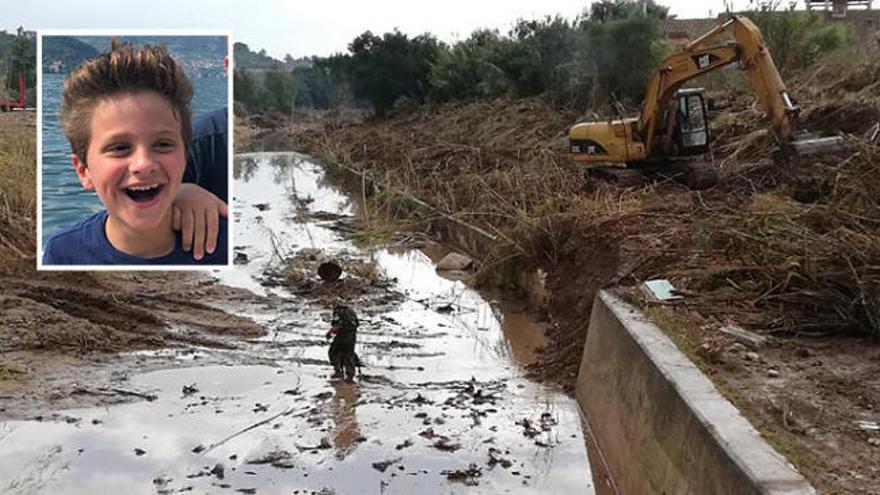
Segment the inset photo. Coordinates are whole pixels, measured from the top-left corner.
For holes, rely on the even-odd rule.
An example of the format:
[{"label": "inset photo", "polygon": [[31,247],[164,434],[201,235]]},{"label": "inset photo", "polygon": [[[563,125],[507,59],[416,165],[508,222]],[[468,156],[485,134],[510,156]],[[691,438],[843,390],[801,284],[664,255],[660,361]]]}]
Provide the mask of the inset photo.
[{"label": "inset photo", "polygon": [[229,208],[231,178],[232,136],[229,114],[231,108],[230,35],[220,32],[144,32],[46,31],[38,33],[38,112],[37,248],[38,270],[178,270],[213,269],[231,266]]}]

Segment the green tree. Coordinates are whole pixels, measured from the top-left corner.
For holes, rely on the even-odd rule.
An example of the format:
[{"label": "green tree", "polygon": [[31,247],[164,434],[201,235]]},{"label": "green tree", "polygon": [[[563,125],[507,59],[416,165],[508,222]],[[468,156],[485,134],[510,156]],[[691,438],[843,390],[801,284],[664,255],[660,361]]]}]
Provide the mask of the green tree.
[{"label": "green tree", "polygon": [[296,100],[296,105],[300,107],[306,107],[322,109],[327,109],[335,106],[333,84],[325,68],[314,64],[308,67],[297,67],[292,72],[294,83],[297,89]]},{"label": "green tree", "polygon": [[432,35],[424,34],[411,39],[406,35],[396,30],[379,37],[368,31],[355,38],[349,45],[350,58],[347,69],[355,97],[367,99],[373,106],[377,114],[381,116],[393,105],[396,100],[404,96],[413,100],[422,102],[428,92],[431,66],[436,60],[440,45]]},{"label": "green tree", "polygon": [[254,111],[258,110],[257,90],[252,77],[248,75],[247,71],[243,69],[235,69],[233,73],[234,81],[234,101],[240,102],[249,111]]},{"label": "green tree", "polygon": [[[582,60],[592,75],[594,92],[612,93],[637,102],[643,98],[648,77],[667,50],[660,31],[659,21],[666,17],[668,8],[657,5],[653,0],[643,0],[637,3],[623,0],[607,0],[592,4],[582,17],[579,24],[586,36],[587,48],[581,52]],[[592,103],[599,101],[598,94]]]},{"label": "green tree", "polygon": [[555,101],[561,102],[569,91],[575,70],[572,55],[580,41],[569,22],[560,17],[548,17],[537,20],[519,20],[506,36],[501,36],[495,31],[477,31],[469,38],[440,53],[432,72],[432,83],[434,94],[438,100],[455,99],[470,99],[507,93],[517,98],[545,94]]},{"label": "green tree", "polygon": [[656,4],[653,0],[641,0],[637,1],[627,0],[602,0],[604,1],[594,2],[583,12],[581,17],[597,23],[606,23],[614,21],[625,20],[640,16],[658,19],[664,19],[668,14],[668,7]]},{"label": "green tree", "polygon": [[568,22],[559,16],[553,17],[548,16],[542,20],[519,20],[512,29],[507,43],[503,43],[491,56],[490,61],[502,69],[512,81],[516,96],[528,96],[541,94],[559,87],[560,81],[564,79],[562,70],[570,62],[574,39],[573,33]]},{"label": "green tree", "polygon": [[436,101],[461,100],[471,100],[499,95],[508,92],[511,87],[503,70],[491,61],[493,52],[499,49],[503,42],[497,30],[477,30],[468,39],[456,44],[448,49],[439,51],[437,61],[432,65],[430,82],[432,99]]},{"label": "green tree", "polygon": [[265,87],[268,98],[268,105],[269,109],[281,112],[291,112],[295,105],[297,89],[294,84],[292,74],[285,71],[268,71],[265,76]]},{"label": "green tree", "polygon": [[350,105],[354,104],[355,100],[352,88],[351,78],[352,68],[352,56],[345,54],[334,54],[329,57],[313,59],[313,65],[321,74],[320,78],[328,84],[327,96],[330,108],[346,105]]},{"label": "green tree", "polygon": [[25,86],[28,90],[28,105],[33,105],[35,102],[35,92],[31,90],[36,87],[36,47],[34,42],[28,38],[27,34],[22,26],[18,26],[15,39],[9,46],[4,58],[6,59],[6,75],[5,88],[15,88],[17,96],[18,80],[19,73],[23,73],[25,77]]}]

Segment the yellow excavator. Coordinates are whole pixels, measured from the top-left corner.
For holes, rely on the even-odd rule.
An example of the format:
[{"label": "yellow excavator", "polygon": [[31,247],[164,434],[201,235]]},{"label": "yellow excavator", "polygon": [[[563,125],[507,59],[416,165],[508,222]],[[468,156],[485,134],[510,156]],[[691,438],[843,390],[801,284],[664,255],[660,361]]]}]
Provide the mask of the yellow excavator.
[{"label": "yellow excavator", "polygon": [[[774,137],[784,153],[800,156],[841,148],[840,137],[818,138],[797,131],[799,110],[789,95],[757,26],[746,17],[734,15],[710,31],[664,59],[650,77],[640,116],[602,122],[586,122],[577,124],[569,130],[570,151],[576,161],[588,165],[587,176],[618,183],[623,186],[641,185],[645,173],[656,173],[677,179],[693,189],[704,189],[715,185],[718,176],[714,168],[699,158],[709,150],[711,138],[704,90],[697,88],[679,89],[687,82],[697,77],[738,62],[771,121]],[[725,35],[732,32],[733,41],[725,41]]]}]

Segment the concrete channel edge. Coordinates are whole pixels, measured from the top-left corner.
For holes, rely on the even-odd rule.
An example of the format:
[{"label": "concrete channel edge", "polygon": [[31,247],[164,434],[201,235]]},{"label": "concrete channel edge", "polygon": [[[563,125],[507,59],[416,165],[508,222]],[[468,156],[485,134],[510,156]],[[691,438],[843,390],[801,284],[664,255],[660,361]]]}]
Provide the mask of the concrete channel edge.
[{"label": "concrete channel edge", "polygon": [[708,378],[681,352],[667,335],[636,308],[605,290],[598,292],[594,303],[576,386],[577,401],[590,424],[620,493],[708,494],[712,493],[794,495],[814,494],[815,490],[788,462],[769,445],[735,407],[720,394]]}]

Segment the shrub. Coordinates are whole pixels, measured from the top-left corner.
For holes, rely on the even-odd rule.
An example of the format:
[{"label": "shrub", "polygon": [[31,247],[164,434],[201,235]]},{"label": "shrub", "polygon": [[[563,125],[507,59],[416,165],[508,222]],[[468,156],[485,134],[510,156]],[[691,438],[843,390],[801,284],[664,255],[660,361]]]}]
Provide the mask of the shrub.
[{"label": "shrub", "polygon": [[786,73],[808,67],[818,60],[821,56],[845,45],[852,36],[852,28],[842,23],[827,23],[817,12],[795,11],[793,5],[786,10],[778,11],[775,3],[760,2],[757,8],[745,14],[754,21],[761,31],[766,42],[770,49],[776,64],[781,71]]}]

